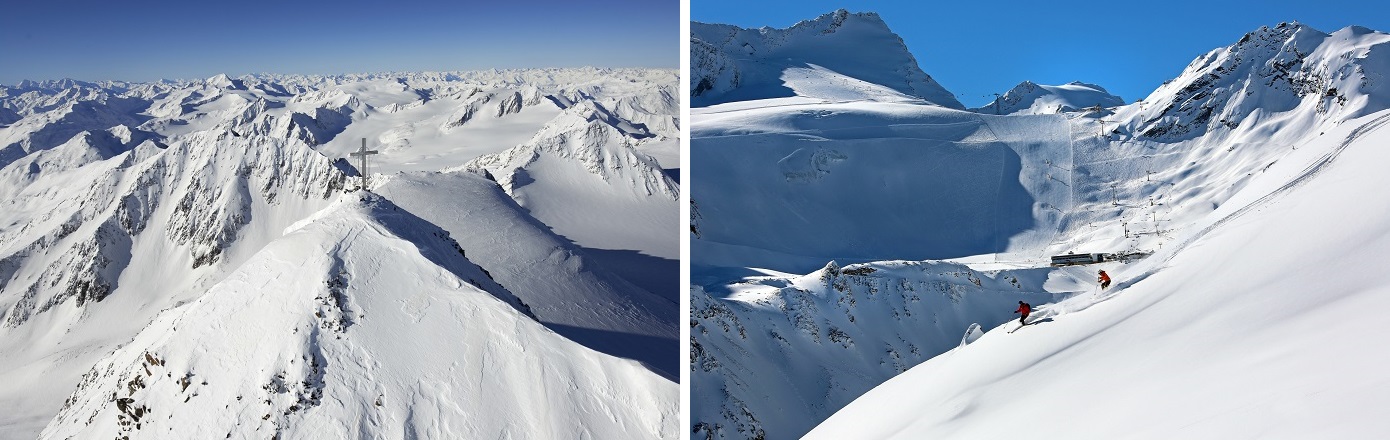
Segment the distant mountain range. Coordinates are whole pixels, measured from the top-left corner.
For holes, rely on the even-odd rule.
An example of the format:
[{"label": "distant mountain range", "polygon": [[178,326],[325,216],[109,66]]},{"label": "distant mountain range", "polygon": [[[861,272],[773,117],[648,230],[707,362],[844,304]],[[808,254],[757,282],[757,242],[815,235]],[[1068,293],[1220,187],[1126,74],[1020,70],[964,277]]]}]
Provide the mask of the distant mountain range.
[{"label": "distant mountain range", "polygon": [[[605,438],[676,438],[678,342],[677,193],[679,126],[675,71],[587,68],[324,76],[261,75],[152,83],[47,81],[0,88],[0,192],[7,204],[0,216],[0,379],[17,385],[0,388],[2,431],[25,438],[200,438],[259,435],[283,438],[345,438],[392,432],[438,437],[571,436]],[[359,162],[347,156],[365,144],[370,150],[371,191],[364,187]]]},{"label": "distant mountain range", "polygon": [[[1390,35],[1354,26],[1329,34],[1293,22],[1259,29],[1195,59],[1184,72],[1143,99],[1129,104],[1093,84],[1039,85],[1026,81],[985,107],[966,110],[928,77],[875,14],[839,11],[784,29],[695,24],[692,33],[691,219],[692,429],[698,438],[844,438],[925,437],[999,438],[1016,434],[1105,438],[1134,434],[1124,427],[1146,426],[1140,437],[1163,438],[1257,432],[1268,419],[1238,411],[1302,398],[1285,392],[1266,400],[1249,378],[1347,398],[1315,416],[1280,419],[1279,425],[1302,436],[1365,436],[1379,429],[1355,409],[1386,399],[1358,397],[1382,357],[1322,344],[1365,329],[1338,305],[1344,300],[1387,306],[1383,290],[1351,268],[1386,251],[1376,238],[1386,202],[1352,201],[1382,180],[1369,167],[1336,162],[1342,153],[1376,161],[1390,104]],[[1137,263],[1050,269],[1048,256],[1076,252],[1154,255]],[[1349,361],[1352,377],[1308,376],[1321,368],[1297,355],[1306,351]],[[1315,226],[1340,224],[1338,202],[1375,219],[1353,231]],[[1033,302],[1043,323],[1009,334],[1017,326],[1016,301]],[[1110,291],[1097,293],[1093,279],[1100,267],[1120,281]],[[1217,419],[1175,408],[1214,407],[1232,409]],[[1324,207],[1297,211],[1275,202],[1285,197]],[[1246,327],[1246,312],[1287,316]],[[1305,272],[1308,254],[1336,261]],[[1252,238],[1250,229],[1295,234]],[[1190,401],[1185,392],[1224,389]],[[1335,276],[1340,289],[1312,288]],[[997,422],[1004,419],[1033,420],[1024,427]],[[1145,384],[1141,394],[1126,393],[1128,383]],[[1126,351],[1137,340],[1150,350]],[[1327,242],[1324,233],[1347,241]]]}]

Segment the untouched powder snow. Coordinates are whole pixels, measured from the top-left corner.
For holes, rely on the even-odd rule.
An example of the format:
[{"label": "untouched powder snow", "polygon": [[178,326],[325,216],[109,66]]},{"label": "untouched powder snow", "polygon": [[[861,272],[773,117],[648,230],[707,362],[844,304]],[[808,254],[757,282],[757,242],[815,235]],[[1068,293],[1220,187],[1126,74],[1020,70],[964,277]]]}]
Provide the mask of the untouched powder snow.
[{"label": "untouched powder snow", "polygon": [[292,228],[198,300],[163,313],[148,328],[94,367],[40,438],[221,438],[225,436],[340,439],[345,438],[676,438],[677,386],[637,364],[592,352],[555,334],[496,298],[498,286],[468,260],[446,233],[377,196],[350,197]]},{"label": "untouched powder snow", "polygon": [[678,376],[679,354],[678,303],[628,282],[600,264],[593,264],[587,251],[558,236],[531,217],[494,182],[470,173],[415,173],[396,176],[379,188],[378,192],[399,206],[447,230],[470,254],[469,258],[489,270],[490,275],[521,298],[538,320],[567,338],[608,354],[638,360],[669,377]]}]

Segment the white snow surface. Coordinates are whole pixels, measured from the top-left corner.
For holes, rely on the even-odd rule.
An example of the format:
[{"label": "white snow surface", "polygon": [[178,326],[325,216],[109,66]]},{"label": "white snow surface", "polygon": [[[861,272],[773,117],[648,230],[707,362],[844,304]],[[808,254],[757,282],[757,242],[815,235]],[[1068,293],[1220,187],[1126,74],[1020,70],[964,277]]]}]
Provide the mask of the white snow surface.
[{"label": "white snow surface", "polygon": [[1119,106],[1125,104],[1123,99],[1108,92],[1101,86],[1077,81],[1061,85],[1040,85],[1029,81],[1025,81],[982,107],[970,110],[990,114],[1052,114],[1077,111],[1098,106],[1102,108]]},{"label": "white snow surface", "polygon": [[586,247],[605,249],[632,249],[656,258],[679,259],[679,243],[668,238],[679,233],[679,187],[656,160],[635,148],[638,141],[628,131],[604,121],[602,112],[586,107],[572,107],[541,130],[529,142],[503,152],[478,158],[468,163],[464,169],[484,171],[496,177],[509,194],[534,217],[555,228],[556,232]]},{"label": "white snow surface", "polygon": [[[1376,173],[1390,98],[1381,78],[1390,73],[1390,35],[1354,26],[1327,34],[1296,23],[1263,28],[1206,55],[1140,102],[1096,111],[983,114],[889,99],[831,100],[802,96],[720,103],[692,111],[692,343],[710,358],[692,365],[692,430],[712,438],[859,438],[998,438],[1030,435],[1048,438],[1173,438],[1255,436],[1338,438],[1375,436],[1372,412],[1387,405],[1382,377],[1373,371],[1385,358],[1361,349],[1347,334],[1379,334],[1355,311],[1381,308],[1385,291],[1371,274],[1385,253],[1385,203],[1365,200],[1364,189],[1384,184]],[[814,273],[830,259],[846,268],[953,264],[978,274],[984,285],[942,279],[943,291],[962,291],[959,300],[943,301],[917,290],[926,310],[864,307],[899,300],[923,275],[897,270],[839,276],[844,289],[805,286],[795,274]],[[1154,253],[1137,263],[1049,269],[1047,256],[1071,252]],[[1011,301],[1040,294],[1033,324],[1009,335]],[[1022,284],[1013,297],[990,297],[990,280],[1015,276]],[[1094,291],[1095,269],[1108,270],[1118,283],[1100,297]],[[920,313],[953,317],[934,330],[921,328]],[[829,344],[831,324],[855,344]],[[895,379],[890,364],[912,368],[921,359],[931,359]],[[910,343],[921,355],[892,357]],[[857,401],[852,394],[884,381]],[[821,425],[821,417],[849,404]]]},{"label": "white snow surface", "polygon": [[[1014,438],[1022,430],[1030,436],[1085,439],[1234,438],[1360,438],[1377,436],[1390,390],[1383,367],[1390,358],[1383,350],[1366,350],[1364,343],[1386,334],[1367,312],[1390,307],[1390,287],[1373,274],[1390,262],[1390,201],[1382,197],[1364,197],[1364,190],[1390,184],[1382,166],[1390,157],[1381,146],[1390,141],[1390,114],[1381,111],[1379,117],[1354,120],[1303,147],[1246,187],[1238,202],[1218,210],[1211,228],[1182,233],[1182,244],[1131,267],[1107,267],[1120,282],[1104,295],[1086,294],[1045,307],[1038,316],[1048,320],[1006,335],[1016,324],[1000,324],[973,343],[948,352],[878,386],[817,427],[805,438]],[[1068,423],[1035,423],[1044,420],[1064,420]]]},{"label": "white snow surface", "polygon": [[1005,320],[1016,301],[1045,302],[1055,298],[1043,290],[1045,269],[982,272],[949,262],[890,261],[841,267],[834,263],[808,275],[748,274],[739,282],[706,290],[698,285],[691,288],[692,438],[793,438],[812,428],[812,421],[827,418],[843,405],[883,381],[959,343],[961,331],[973,323]]},{"label": "white snow surface", "polygon": [[[381,187],[401,173],[428,174],[523,145],[544,132],[548,138],[581,137],[565,129],[591,129],[564,123],[580,113],[617,134],[598,138],[592,148],[629,159],[621,165],[647,167],[629,172],[660,177],[650,181],[612,179],[567,193],[584,197],[594,208],[668,205],[669,213],[603,217],[602,228],[644,230],[675,229],[676,207],[668,193],[646,193],[653,183],[675,187],[666,175],[679,175],[679,128],[674,71],[582,68],[319,76],[259,75],[151,83],[47,81],[0,87],[0,307],[0,381],[11,385],[0,387],[0,438],[34,438],[47,424],[51,432],[75,432],[86,420],[54,419],[66,397],[90,398],[72,391],[84,374],[92,377],[128,367],[125,348],[137,334],[171,346],[194,347],[182,334],[150,327],[190,302],[209,301],[209,292],[235,274],[248,280],[272,273],[243,268],[292,226],[328,215],[323,209],[362,189],[356,162],[344,160],[365,139],[381,153],[372,157],[373,187]],[[675,322],[673,296],[679,294],[675,261],[649,254],[676,246],[673,233],[606,242],[603,235],[587,236],[586,248],[575,245],[483,176],[453,176],[466,183],[404,193],[402,202],[430,219],[415,223],[446,238],[452,233],[465,238],[467,252],[513,286],[484,287],[493,302],[541,320],[558,334],[536,323],[522,335],[548,341],[555,353],[513,364],[544,362],[550,371],[587,371],[596,387],[573,387],[579,379],[522,384],[484,371],[468,377],[551,394],[545,406],[556,418],[542,423],[538,412],[485,413],[459,412],[421,401],[397,401],[399,414],[431,423],[401,422],[388,429],[549,437],[558,422],[600,437],[674,437]],[[551,157],[556,170],[530,170],[536,188],[565,188],[583,156]],[[499,211],[460,223],[438,213],[441,199],[456,207],[476,205]],[[347,331],[361,347],[382,346],[390,334],[361,334],[395,328],[359,325]],[[457,329],[435,326],[411,338],[446,347]],[[457,350],[451,363],[491,361],[491,351]],[[334,370],[343,359],[324,368],[327,380],[368,377],[372,372]],[[657,384],[624,372],[627,367],[586,367],[594,363],[640,365]],[[191,402],[180,405],[179,414],[230,410]],[[544,281],[533,281],[508,270],[507,264],[521,264]],[[414,267],[407,273],[434,273],[452,263],[430,260],[434,266]],[[407,377],[409,356],[390,364],[399,377]],[[594,391],[589,397],[553,392],[557,388]],[[315,316],[278,321],[289,329]],[[368,399],[364,386],[343,398]],[[322,412],[325,417],[355,417],[356,412]],[[628,415],[609,412],[621,401]],[[341,405],[372,404],[373,400],[343,401]],[[233,350],[229,345],[203,344],[207,348]],[[583,222],[567,225],[568,230],[585,230]],[[583,215],[584,204],[565,207]],[[347,237],[316,244],[325,248]],[[287,361],[299,354],[281,351]]]},{"label": "white snow surface", "polygon": [[570,339],[603,352],[642,361],[669,377],[678,376],[679,354],[678,304],[674,298],[660,296],[617,275],[604,264],[595,264],[589,250],[578,247],[532,218],[494,182],[471,173],[432,173],[399,174],[376,190],[403,208],[448,231],[470,254],[470,259],[489,269],[490,275],[517,295],[542,323]]},{"label": "white snow surface", "polygon": [[677,438],[675,421],[679,408],[677,386],[634,362],[605,356],[574,344],[499,301],[482,287],[490,284],[485,273],[465,259],[445,233],[378,196],[342,198],[335,206],[291,228],[198,299],[161,314],[151,325],[94,367],[39,438],[199,438],[248,437],[317,438]]},{"label": "white snow surface", "polygon": [[956,98],[922,70],[899,36],[893,33],[875,12],[854,13],[841,9],[784,29],[769,28],[749,29],[723,24],[691,23],[691,71],[692,107],[737,101],[796,96],[805,91],[794,86],[795,81],[786,81],[785,75],[799,76],[808,70],[835,72],[839,75],[942,106],[959,109],[963,107]]}]

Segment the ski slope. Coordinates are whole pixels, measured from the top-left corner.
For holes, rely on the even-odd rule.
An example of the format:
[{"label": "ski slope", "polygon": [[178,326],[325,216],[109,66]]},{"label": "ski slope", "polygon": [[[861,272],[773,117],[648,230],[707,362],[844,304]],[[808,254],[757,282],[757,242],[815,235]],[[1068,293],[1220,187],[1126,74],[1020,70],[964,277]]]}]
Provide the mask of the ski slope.
[{"label": "ski slope", "polygon": [[[1390,92],[1379,79],[1390,70],[1387,34],[1353,26],[1328,34],[1293,22],[1262,28],[1197,58],[1177,77],[1134,104],[1086,109],[1051,100],[1071,96],[1039,85],[1038,99],[1000,116],[985,108],[965,112],[909,101],[822,72],[782,78],[796,96],[717,103],[692,110],[692,236],[692,312],[698,314],[691,340],[715,361],[695,365],[692,404],[692,429],[711,438],[921,438],[995,438],[1028,434],[1048,438],[1173,438],[1290,435],[1295,438],[1359,437],[1375,431],[1366,417],[1383,385],[1369,371],[1380,359],[1343,337],[1372,331],[1352,309],[1378,305],[1374,276],[1364,276],[1379,260],[1381,203],[1349,209],[1380,181],[1369,177],[1378,156],[1369,146],[1381,142]],[[848,267],[953,264],[981,274],[980,281],[944,281],[945,290],[971,292],[958,298],[942,291],[922,298],[933,317],[966,313],[972,322],[922,330],[917,317],[893,310],[846,315],[844,308],[791,307],[803,295],[832,302],[892,301],[923,275],[910,272],[875,272],[867,290],[810,288],[792,282],[833,260]],[[976,309],[989,278],[1014,275],[1034,300],[1036,324],[1011,333],[1011,300]],[[1047,256],[1077,252],[1153,254],[1138,262],[1051,269]],[[817,323],[813,331],[765,333],[732,322]],[[1320,391],[1344,398],[1327,413],[1290,404]],[[1095,293],[1095,271],[1103,267],[1118,281],[1104,296]],[[821,344],[833,335],[869,336],[870,344]],[[874,332],[883,322],[911,329],[892,338]],[[889,359],[896,344],[913,344],[922,353]],[[1321,370],[1347,372],[1349,380],[1305,378]],[[1359,148],[1358,171],[1336,171]],[[1342,227],[1344,212],[1372,217]],[[856,400],[857,385],[882,382]],[[853,287],[865,274],[854,273],[841,283]],[[1322,362],[1304,352],[1332,359],[1355,358],[1350,362]],[[797,377],[792,386],[763,377]],[[912,368],[898,377],[886,364]],[[1348,280],[1327,284],[1324,273]]]},{"label": "ski slope", "polygon": [[[912,259],[943,258],[1007,251],[1010,237],[1026,233],[1032,239],[1052,239],[1061,219],[1048,212],[1066,208],[1072,199],[1067,178],[1046,167],[1024,167],[1024,163],[1070,162],[1070,128],[1063,117],[1053,115],[1002,118],[920,104],[876,102],[781,104],[774,102],[758,108],[749,103],[712,106],[691,111],[697,122],[692,128],[692,165],[711,177],[692,181],[692,198],[700,210],[698,247],[745,246],[826,261],[858,262],[898,258]],[[695,264],[720,264],[717,252],[692,254]],[[804,272],[816,268],[768,261],[766,268]]]},{"label": "ski slope", "polygon": [[750,276],[728,286],[691,287],[692,369],[691,419],[694,438],[785,438],[800,435],[850,401],[885,380],[960,343],[959,330],[978,322],[991,322],[1007,319],[1015,301],[1046,302],[1055,298],[1043,288],[1045,270],[975,271],[964,265],[945,262],[890,261],[843,266],[833,263],[806,275],[767,273]]},{"label": "ski slope", "polygon": [[1364,196],[1365,189],[1390,184],[1379,165],[1389,158],[1380,146],[1390,140],[1386,112],[1349,122],[1275,167],[1245,188],[1247,203],[1230,205],[1215,215],[1223,220],[1209,230],[1193,231],[1191,243],[1129,267],[1108,267],[1119,283],[1102,297],[1086,294],[1043,308],[1050,320],[1007,335],[1003,331],[1017,324],[1002,324],[971,344],[945,353],[875,388],[813,430],[806,438],[1011,438],[1021,434],[1053,438],[1176,438],[1209,437],[1357,438],[1377,431],[1390,386],[1382,370],[1390,355],[1364,347],[1368,337],[1384,334],[1371,311],[1390,307],[1390,289],[1373,274],[1387,263],[1390,205],[1384,198]]}]

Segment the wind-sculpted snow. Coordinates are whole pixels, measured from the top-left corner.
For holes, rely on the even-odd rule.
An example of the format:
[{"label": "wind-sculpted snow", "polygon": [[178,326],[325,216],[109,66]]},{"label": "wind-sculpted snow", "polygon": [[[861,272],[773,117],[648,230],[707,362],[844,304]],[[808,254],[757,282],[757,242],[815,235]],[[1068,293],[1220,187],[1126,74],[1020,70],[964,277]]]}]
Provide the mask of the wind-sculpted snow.
[{"label": "wind-sculpted snow", "polygon": [[199,299],[161,314],[147,329],[92,368],[39,438],[212,438],[262,436],[270,438],[592,438],[673,439],[678,437],[678,387],[635,363],[595,353],[554,334],[498,299],[488,274],[469,262],[445,233],[377,196],[350,197],[292,228]]},{"label": "wind-sculpted snow", "polygon": [[747,29],[729,25],[692,22],[691,27],[691,75],[692,105],[701,106],[737,101],[792,96],[800,94],[783,84],[784,70],[816,66],[853,79],[870,83],[941,106],[959,109],[963,107],[954,96],[921,70],[916,59],[897,35],[892,32],[876,13],[851,13],[843,9],[809,20],[800,22],[786,29]]},{"label": "wind-sculpted snow", "polygon": [[691,288],[691,353],[692,393],[692,439],[797,438],[871,387],[959,344],[962,332],[975,322],[994,323],[1008,318],[1017,301],[1044,302],[1053,298],[1042,290],[1043,270],[980,272],[959,264],[897,261],[840,267],[832,262],[820,270],[803,276],[753,276],[737,284]]}]

